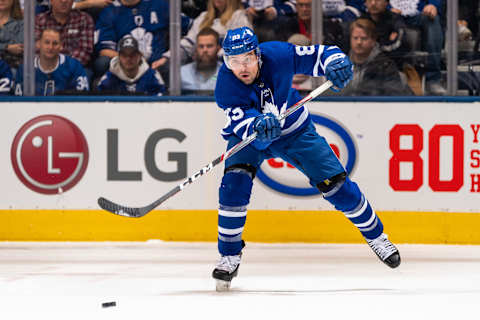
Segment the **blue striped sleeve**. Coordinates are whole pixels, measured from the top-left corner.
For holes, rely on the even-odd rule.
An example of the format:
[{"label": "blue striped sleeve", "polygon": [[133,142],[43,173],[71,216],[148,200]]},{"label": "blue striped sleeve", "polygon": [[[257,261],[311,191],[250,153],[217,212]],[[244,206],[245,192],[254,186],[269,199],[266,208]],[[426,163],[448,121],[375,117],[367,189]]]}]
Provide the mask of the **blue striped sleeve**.
[{"label": "blue striped sleeve", "polygon": [[346,55],[336,46],[315,45],[309,46],[296,46],[292,45],[292,50],[294,50],[295,69],[295,73],[300,73],[309,75],[317,77],[325,75],[325,67],[333,60],[344,57]]}]

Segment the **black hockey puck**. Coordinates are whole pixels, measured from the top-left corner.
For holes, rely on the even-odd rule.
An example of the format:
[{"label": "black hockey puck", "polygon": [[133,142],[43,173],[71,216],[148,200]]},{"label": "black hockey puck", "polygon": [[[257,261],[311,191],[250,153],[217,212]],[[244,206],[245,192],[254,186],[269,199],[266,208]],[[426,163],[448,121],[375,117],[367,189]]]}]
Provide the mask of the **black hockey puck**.
[{"label": "black hockey puck", "polygon": [[108,302],[102,303],[102,308],[105,308],[112,307],[116,306],[116,302],[114,301],[110,302]]}]

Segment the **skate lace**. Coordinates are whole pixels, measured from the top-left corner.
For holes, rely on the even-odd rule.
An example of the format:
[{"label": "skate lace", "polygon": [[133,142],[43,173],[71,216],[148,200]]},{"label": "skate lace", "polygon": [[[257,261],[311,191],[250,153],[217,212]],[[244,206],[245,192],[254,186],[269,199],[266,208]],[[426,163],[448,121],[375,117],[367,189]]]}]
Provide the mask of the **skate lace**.
[{"label": "skate lace", "polygon": [[234,271],[239,264],[241,259],[241,255],[235,255],[233,256],[222,256],[217,264],[216,268],[222,270],[226,271],[230,273]]},{"label": "skate lace", "polygon": [[375,239],[371,240],[367,240],[367,241],[369,245],[376,254],[383,260],[384,260],[397,251],[396,247],[389,241],[387,235],[383,234],[382,235]]}]

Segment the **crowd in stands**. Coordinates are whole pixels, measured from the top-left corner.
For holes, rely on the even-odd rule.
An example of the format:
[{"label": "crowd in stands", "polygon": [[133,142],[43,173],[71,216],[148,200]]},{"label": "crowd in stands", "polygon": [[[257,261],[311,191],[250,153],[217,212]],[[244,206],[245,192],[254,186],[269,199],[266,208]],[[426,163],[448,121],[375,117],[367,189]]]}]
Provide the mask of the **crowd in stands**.
[{"label": "crowd in stands", "polygon": [[[35,25],[36,55],[34,60],[36,95],[85,94],[114,95],[168,95],[169,63],[172,52],[168,49],[169,23],[169,0],[37,0]],[[355,66],[353,80],[340,95],[445,95],[445,61],[442,51],[445,46],[446,17],[446,0],[323,0],[323,43],[338,46],[347,53]],[[287,41],[295,45],[307,46],[312,44],[312,0],[183,0],[181,20],[182,35],[180,45],[182,94],[212,93],[215,87],[217,73],[222,64],[221,43],[228,29],[247,26],[254,29],[260,41]],[[0,0],[0,95],[23,95],[23,18],[24,0]],[[471,43],[468,59],[479,61],[479,0],[459,0],[458,36],[460,42]],[[294,88],[307,91],[313,89],[312,79],[305,75],[296,75],[293,81]]]}]

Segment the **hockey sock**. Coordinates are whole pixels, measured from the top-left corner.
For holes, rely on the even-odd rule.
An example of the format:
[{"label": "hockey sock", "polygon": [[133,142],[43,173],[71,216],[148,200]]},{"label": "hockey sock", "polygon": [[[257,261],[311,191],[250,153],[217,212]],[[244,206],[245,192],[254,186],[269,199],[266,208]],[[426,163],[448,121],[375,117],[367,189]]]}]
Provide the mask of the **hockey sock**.
[{"label": "hockey sock", "polygon": [[219,200],[220,202],[218,214],[218,249],[221,255],[238,255],[241,251],[243,247],[242,234],[246,220],[247,211],[247,207],[250,198],[252,185],[252,179],[248,173],[240,170],[227,172],[224,176],[219,191]]},{"label": "hockey sock", "polygon": [[356,226],[365,238],[370,239],[374,239],[383,233],[383,225],[380,219],[370,205],[368,201],[360,190],[355,182],[353,182],[347,177],[343,184],[340,185],[330,191],[323,194],[324,198],[335,206],[336,209],[342,211],[347,218]]}]

